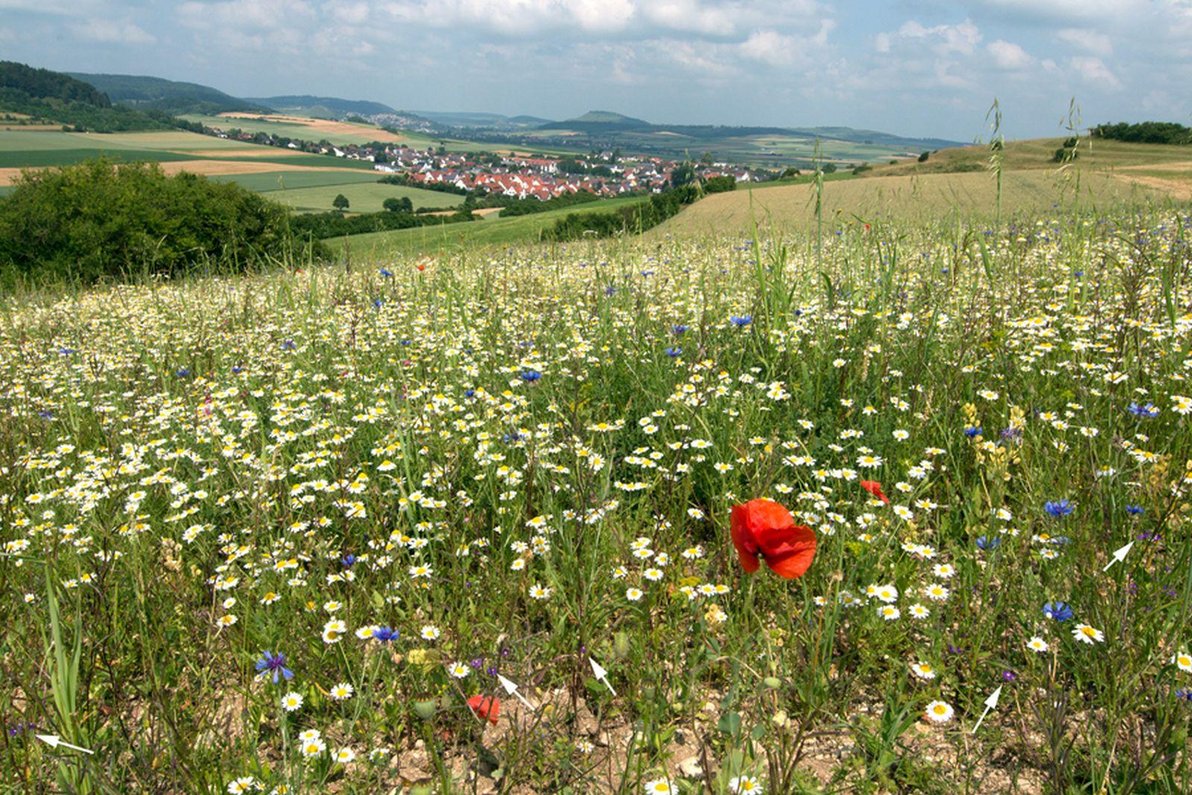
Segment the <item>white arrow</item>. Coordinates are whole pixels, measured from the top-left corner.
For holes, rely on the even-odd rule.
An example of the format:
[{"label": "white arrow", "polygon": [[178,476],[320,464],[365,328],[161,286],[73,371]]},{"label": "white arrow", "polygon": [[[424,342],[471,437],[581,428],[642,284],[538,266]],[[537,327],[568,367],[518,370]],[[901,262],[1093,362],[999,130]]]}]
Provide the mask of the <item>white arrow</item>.
[{"label": "white arrow", "polygon": [[997,706],[1002,688],[1002,686],[998,686],[988,698],[984,701],[985,709],[981,716],[972,729],[972,733],[975,734],[988,713]]},{"label": "white arrow", "polygon": [[602,667],[595,659],[590,657],[589,660],[594,676],[606,686],[614,697],[618,695],[608,680],[607,675],[607,670]]},{"label": "white arrow", "polygon": [[532,710],[534,709],[533,705],[523,696],[518,691],[518,686],[513,682],[502,675],[498,674],[498,680],[507,693],[516,697],[528,708]]},{"label": "white arrow", "polygon": [[1103,569],[1104,573],[1115,563],[1122,562],[1130,551],[1134,544],[1134,542],[1132,541],[1117,550],[1113,553],[1113,559],[1109,561]]},{"label": "white arrow", "polygon": [[59,746],[69,749],[74,750],[88,754],[93,754],[93,751],[67,742],[62,740],[56,735],[50,735],[36,734],[36,738],[44,742],[48,745],[55,748]]}]

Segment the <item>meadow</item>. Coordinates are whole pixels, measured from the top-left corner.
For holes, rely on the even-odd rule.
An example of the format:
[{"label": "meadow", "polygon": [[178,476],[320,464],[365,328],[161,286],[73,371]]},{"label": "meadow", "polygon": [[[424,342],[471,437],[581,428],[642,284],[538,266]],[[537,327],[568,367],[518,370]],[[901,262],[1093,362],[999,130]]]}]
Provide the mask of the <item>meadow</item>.
[{"label": "meadow", "polygon": [[[1192,682],[1191,432],[1192,298],[1188,208],[1068,205],[1018,215],[1015,221],[863,224],[829,215],[828,235],[794,231],[773,237],[691,235],[542,247],[461,245],[436,258],[388,252],[335,267],[299,263],[265,274],[6,296],[0,333],[0,589],[4,788],[18,791],[243,793],[358,792],[1188,792]],[[46,746],[35,735],[55,735],[94,754]]]},{"label": "meadow", "polygon": [[513,217],[499,217],[495,210],[484,211],[482,219],[475,222],[423,227],[327,239],[326,243],[332,250],[343,252],[355,262],[384,262],[392,258],[445,255],[469,257],[495,247],[527,245],[540,241],[544,233],[560,220],[569,215],[608,212],[644,201],[641,197],[607,199],[555,210]]}]

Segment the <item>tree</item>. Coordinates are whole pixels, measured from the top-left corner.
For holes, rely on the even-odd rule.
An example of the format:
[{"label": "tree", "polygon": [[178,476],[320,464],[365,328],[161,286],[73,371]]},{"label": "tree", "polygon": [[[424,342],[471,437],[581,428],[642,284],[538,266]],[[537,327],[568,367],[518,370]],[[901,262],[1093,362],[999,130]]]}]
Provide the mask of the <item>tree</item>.
[{"label": "tree", "polygon": [[923,151],[918,157],[918,162],[922,163],[928,160],[930,155],[930,151]]},{"label": "tree", "polygon": [[385,211],[396,213],[401,212],[412,213],[414,208],[411,199],[408,197],[396,198],[398,197],[389,197],[383,201],[382,206]]},{"label": "tree", "polygon": [[340,193],[332,200],[332,206],[338,210],[343,211],[349,208],[350,203],[346,196]]},{"label": "tree", "polygon": [[195,268],[208,266],[241,270],[255,263],[282,260],[301,249],[291,230],[286,209],[233,183],[215,183],[189,172],[169,177],[156,164],[119,163],[99,158],[68,167],[24,172],[10,195],[0,201],[0,284],[24,280],[90,283],[103,278],[119,278],[144,272],[179,274]]}]

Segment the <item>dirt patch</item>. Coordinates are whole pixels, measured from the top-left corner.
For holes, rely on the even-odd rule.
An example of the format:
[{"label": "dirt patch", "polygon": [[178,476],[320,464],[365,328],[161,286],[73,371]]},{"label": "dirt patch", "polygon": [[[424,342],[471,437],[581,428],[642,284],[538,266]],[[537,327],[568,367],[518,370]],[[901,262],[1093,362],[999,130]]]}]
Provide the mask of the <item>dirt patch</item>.
[{"label": "dirt patch", "polygon": [[1192,161],[1178,161],[1172,162],[1145,164],[1118,167],[1120,171],[1141,171],[1156,172],[1154,171],[1165,172],[1169,171],[1176,172],[1192,172]]},{"label": "dirt patch", "polygon": [[[1120,174],[1116,177],[1124,182],[1159,191],[1176,200],[1184,201],[1192,199],[1192,182],[1185,180],[1171,179],[1149,176]],[[1156,167],[1147,167],[1148,170],[1160,170]]]}]

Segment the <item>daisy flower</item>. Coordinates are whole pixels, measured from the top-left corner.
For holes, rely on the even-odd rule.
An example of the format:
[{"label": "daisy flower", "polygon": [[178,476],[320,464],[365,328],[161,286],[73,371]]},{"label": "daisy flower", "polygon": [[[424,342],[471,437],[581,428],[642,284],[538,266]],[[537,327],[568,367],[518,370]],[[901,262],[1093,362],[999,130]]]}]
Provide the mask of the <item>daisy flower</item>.
[{"label": "daisy flower", "polygon": [[335,685],[330,689],[329,694],[330,698],[337,701],[344,701],[351,698],[354,692],[354,688],[351,684],[342,682]]},{"label": "daisy flower", "polygon": [[301,708],[303,701],[302,695],[296,692],[292,691],[284,695],[281,700],[281,705],[284,710],[288,712],[293,712]]},{"label": "daisy flower", "polygon": [[954,715],[954,711],[951,705],[946,702],[938,700],[934,700],[927,705],[925,712],[926,717],[934,723],[942,724],[950,721]]},{"label": "daisy flower", "polygon": [[1171,657],[1171,662],[1177,666],[1181,670],[1187,672],[1192,672],[1192,655],[1189,655],[1187,651],[1182,651]]},{"label": "daisy flower", "polygon": [[1038,653],[1048,652],[1049,648],[1049,644],[1042,638],[1038,636],[1034,636],[1027,641],[1027,648]]},{"label": "daisy flower", "polygon": [[1089,645],[1096,643],[1104,642],[1104,635],[1101,631],[1091,626],[1084,624],[1077,624],[1075,628],[1072,630],[1072,634],[1075,639]]},{"label": "daisy flower", "polygon": [[925,680],[930,680],[936,678],[936,674],[933,668],[930,664],[922,662],[911,663],[910,668],[916,677]]}]

